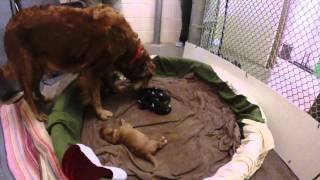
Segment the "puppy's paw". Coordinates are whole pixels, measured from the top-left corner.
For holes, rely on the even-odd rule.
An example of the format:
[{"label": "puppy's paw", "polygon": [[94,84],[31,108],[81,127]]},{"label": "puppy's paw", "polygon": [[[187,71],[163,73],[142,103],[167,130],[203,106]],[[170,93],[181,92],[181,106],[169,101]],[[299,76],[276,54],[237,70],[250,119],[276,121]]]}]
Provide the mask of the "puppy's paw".
[{"label": "puppy's paw", "polygon": [[161,148],[167,144],[168,142],[167,138],[163,136],[162,136],[159,141],[160,143],[160,148]]},{"label": "puppy's paw", "polygon": [[107,110],[100,110],[96,112],[98,113],[97,114],[99,118],[99,119],[104,120],[109,120],[113,115],[113,113]]},{"label": "puppy's paw", "polygon": [[35,115],[37,120],[41,122],[45,122],[48,121],[48,116],[44,113],[40,113],[36,115]]}]

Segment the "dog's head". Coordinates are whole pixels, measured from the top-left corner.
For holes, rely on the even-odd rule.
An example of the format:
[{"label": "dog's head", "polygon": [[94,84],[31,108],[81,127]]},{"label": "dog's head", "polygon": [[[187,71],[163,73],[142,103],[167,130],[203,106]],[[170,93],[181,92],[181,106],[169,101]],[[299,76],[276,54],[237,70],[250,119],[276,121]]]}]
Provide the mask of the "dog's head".
[{"label": "dog's head", "polygon": [[119,69],[123,74],[123,75],[131,81],[135,90],[146,87],[148,83],[154,74],[156,66],[146,49],[141,45],[135,50],[135,51],[133,55],[132,54],[130,58],[127,58],[127,61],[120,64]]}]

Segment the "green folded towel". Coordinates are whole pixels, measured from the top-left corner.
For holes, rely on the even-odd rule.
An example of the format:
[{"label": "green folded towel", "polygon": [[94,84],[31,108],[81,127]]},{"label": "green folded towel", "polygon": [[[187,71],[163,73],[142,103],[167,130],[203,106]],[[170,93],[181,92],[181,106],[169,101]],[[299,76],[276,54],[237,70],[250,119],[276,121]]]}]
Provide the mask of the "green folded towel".
[{"label": "green folded towel", "polygon": [[81,102],[79,89],[73,83],[66,88],[58,98],[55,103],[54,107],[51,114],[49,116],[47,129],[52,139],[54,148],[58,158],[61,162],[64,152],[66,151],[70,144],[75,144],[80,142],[81,133],[83,121],[84,110],[84,106]]}]

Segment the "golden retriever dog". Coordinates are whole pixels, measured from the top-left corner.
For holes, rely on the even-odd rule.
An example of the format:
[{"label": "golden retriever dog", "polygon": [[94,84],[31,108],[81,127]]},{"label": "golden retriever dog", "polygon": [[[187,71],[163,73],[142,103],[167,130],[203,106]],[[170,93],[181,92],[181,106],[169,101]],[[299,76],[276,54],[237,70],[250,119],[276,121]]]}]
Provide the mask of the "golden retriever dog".
[{"label": "golden retriever dog", "polygon": [[[137,33],[134,32],[122,14],[110,7],[104,6],[91,7],[82,9],[64,6],[38,6],[22,10],[10,20],[6,28],[4,40],[5,48],[9,62],[3,71],[10,71],[14,73],[24,92],[26,100],[38,120],[42,121],[47,119],[46,115],[38,110],[35,104],[34,99],[46,100],[39,90],[39,83],[44,74],[49,74],[58,71],[62,71],[68,73],[79,73],[79,80],[82,91],[89,95],[90,103],[94,108],[99,118],[103,120],[109,119],[113,113],[102,107],[100,91],[101,85],[105,82],[108,86],[116,91],[120,91],[124,88],[119,88],[111,77],[114,71],[120,71],[131,83],[132,87],[139,88],[147,85],[155,70],[155,65],[148,53],[144,48],[139,39]],[[7,72],[3,74],[13,74]]]}]

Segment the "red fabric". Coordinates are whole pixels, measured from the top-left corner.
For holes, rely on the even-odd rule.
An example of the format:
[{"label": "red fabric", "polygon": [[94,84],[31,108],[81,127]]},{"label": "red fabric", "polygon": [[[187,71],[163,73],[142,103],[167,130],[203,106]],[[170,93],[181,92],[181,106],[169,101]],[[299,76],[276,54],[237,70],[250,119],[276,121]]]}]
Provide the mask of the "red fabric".
[{"label": "red fabric", "polygon": [[136,53],[134,57],[133,56],[133,60],[132,58],[130,62],[128,63],[130,64],[134,64],[141,55],[141,53],[143,49],[144,48],[140,46],[136,51]]},{"label": "red fabric", "polygon": [[80,149],[80,147],[76,145],[71,145],[66,151],[62,160],[62,169],[66,177],[70,180],[97,180],[103,177],[108,179],[112,179],[113,175],[112,171],[108,169],[101,167],[99,167],[92,163]]}]

